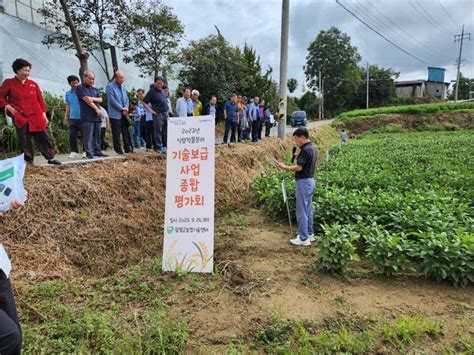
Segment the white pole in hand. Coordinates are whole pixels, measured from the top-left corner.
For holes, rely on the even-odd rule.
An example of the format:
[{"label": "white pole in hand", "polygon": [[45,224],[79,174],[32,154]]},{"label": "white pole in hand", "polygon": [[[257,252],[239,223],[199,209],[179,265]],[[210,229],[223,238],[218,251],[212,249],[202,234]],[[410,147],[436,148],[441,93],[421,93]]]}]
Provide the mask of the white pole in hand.
[{"label": "white pole in hand", "polygon": [[286,189],[285,179],[283,179],[281,185],[284,202],[286,203],[287,210],[290,228],[290,237],[293,238],[293,231],[292,227],[291,216],[290,212],[288,199]]}]

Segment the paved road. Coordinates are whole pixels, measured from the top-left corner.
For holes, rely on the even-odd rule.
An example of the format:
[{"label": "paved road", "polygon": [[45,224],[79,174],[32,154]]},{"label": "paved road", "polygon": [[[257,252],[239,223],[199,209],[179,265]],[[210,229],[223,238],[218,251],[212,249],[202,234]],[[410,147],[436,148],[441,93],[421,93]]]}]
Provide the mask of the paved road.
[{"label": "paved road", "polygon": [[[334,120],[333,119],[329,119],[327,120],[313,121],[309,121],[307,128],[311,129],[315,129],[323,126],[331,124]],[[292,133],[296,130],[297,127],[293,128],[293,127],[287,125],[287,134]],[[278,135],[278,131],[277,127],[273,128],[272,127],[271,136],[276,136]]]}]

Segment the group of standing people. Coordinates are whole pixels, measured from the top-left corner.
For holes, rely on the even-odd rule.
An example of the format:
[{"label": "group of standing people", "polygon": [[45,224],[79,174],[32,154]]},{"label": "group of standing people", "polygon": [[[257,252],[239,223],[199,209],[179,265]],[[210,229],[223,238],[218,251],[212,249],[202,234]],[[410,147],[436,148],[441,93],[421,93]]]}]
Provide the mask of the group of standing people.
[{"label": "group of standing people", "polygon": [[[105,109],[102,96],[95,84],[95,75],[91,70],[83,73],[82,84],[77,76],[72,75],[67,78],[70,88],[65,95],[66,109],[64,119],[69,128],[70,159],[77,159],[81,157],[79,153],[78,138],[82,136],[82,158],[92,159],[98,157],[108,157],[103,151],[107,150],[106,131],[110,126],[112,132],[113,150],[120,155],[133,152],[135,148],[144,148],[166,154],[168,118],[173,116],[184,117],[211,115],[217,120],[217,97],[213,95],[205,105],[201,104],[199,91],[184,88],[181,97],[177,99],[174,112],[171,103],[168,89],[161,77],[156,77],[148,92],[140,88],[137,92],[135,100],[130,100],[125,85],[125,74],[117,69],[112,80],[106,87],[107,109]],[[34,161],[33,138],[42,155],[46,158],[49,164],[58,165],[62,164],[55,157],[54,147],[47,133],[48,118],[46,105],[38,84],[29,79],[32,64],[23,59],[16,59],[12,66],[15,77],[4,81],[0,89],[0,108],[4,107],[15,126],[21,151],[25,156],[25,160],[30,163]],[[265,106],[265,101],[256,97],[248,99],[244,96],[231,95],[224,105],[225,126],[223,143],[231,143],[251,140],[254,144],[261,140],[264,126],[266,137],[270,136],[271,129],[275,124],[275,111],[272,105]],[[133,124],[133,137],[130,131]]]},{"label": "group of standing people", "polygon": [[271,129],[275,123],[275,111],[272,105],[265,106],[265,102],[258,97],[248,100],[246,96],[236,95],[234,93],[226,103],[224,107],[225,128],[224,133],[223,143],[227,145],[230,131],[230,143],[235,143],[237,138],[238,142],[250,140],[255,144],[259,142],[262,138],[262,131],[265,126],[265,137],[270,137]]},{"label": "group of standing people", "polygon": [[[126,88],[124,87],[125,77],[123,71],[115,71],[113,81],[106,86],[106,92],[108,111],[104,110],[100,105],[102,101],[98,89],[93,86],[95,79],[94,73],[90,71],[84,73],[83,83],[79,85],[79,79],[74,76],[67,77],[71,89],[65,94],[66,110],[65,121],[69,124],[71,153],[69,158],[78,158],[77,134],[82,126],[82,132],[85,158],[103,157],[108,156],[101,152],[106,148],[105,137],[106,128],[111,127],[114,151],[118,154],[133,153],[134,148],[144,148],[166,154],[168,118],[174,116],[168,90],[162,77],[156,77],[146,94],[144,89],[139,89],[136,94],[136,100],[130,101]],[[209,114],[215,114],[215,108],[216,98],[211,99],[211,104],[203,107],[199,99],[199,92],[195,90],[185,89],[181,98],[177,100],[176,111],[178,117],[198,116],[207,108]],[[133,137],[130,129],[133,122]],[[87,123],[94,121],[94,125]]]},{"label": "group of standing people", "polygon": [[[85,72],[83,83],[79,85],[79,79],[74,76],[67,77],[71,89],[65,94],[66,110],[65,119],[68,123],[70,135],[69,135],[71,151],[70,158],[75,158],[79,157],[77,141],[78,131],[82,132],[84,152],[84,157],[91,159],[95,157],[107,157],[102,151],[106,149],[105,135],[106,129],[110,126],[112,131],[113,149],[118,154],[133,153],[134,148],[145,148],[165,152],[166,148],[166,140],[167,122],[171,106],[167,91],[162,78],[157,78],[146,95],[143,89],[137,90],[137,100],[130,101],[126,88],[124,87],[125,77],[123,72],[119,70],[114,73],[113,81],[106,86],[107,111],[101,105],[103,100],[98,89],[94,87],[95,75],[92,71]],[[132,122],[134,127],[133,138],[130,129]]]}]

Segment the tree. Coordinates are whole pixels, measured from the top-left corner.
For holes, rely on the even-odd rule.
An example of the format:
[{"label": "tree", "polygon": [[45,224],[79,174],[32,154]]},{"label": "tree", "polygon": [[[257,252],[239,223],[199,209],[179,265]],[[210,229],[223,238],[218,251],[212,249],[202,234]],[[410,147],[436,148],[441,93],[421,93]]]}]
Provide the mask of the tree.
[{"label": "tree", "polygon": [[278,95],[276,82],[272,78],[273,69],[269,66],[265,71],[263,75],[260,61],[260,57],[252,47],[245,43],[242,51],[238,47],[236,48],[237,58],[241,58],[237,62],[236,73],[237,81],[236,92],[246,95],[250,97],[260,96],[265,99],[269,103],[275,101]]},{"label": "tree", "polygon": [[170,7],[163,5],[160,0],[133,0],[126,4],[126,11],[127,15],[125,20],[118,23],[114,37],[121,46],[124,51],[124,55],[123,59],[127,63],[133,62],[142,70],[144,74],[152,74],[156,77],[160,70],[170,71],[170,67],[176,60],[179,44],[184,32],[184,27]]},{"label": "tree", "polygon": [[78,58],[80,63],[79,76],[82,81],[84,74],[88,69],[88,57],[89,57],[88,53],[84,52],[81,39],[72,19],[66,0],[60,0],[61,6],[65,17],[66,23],[70,30],[72,39],[76,50],[76,55]]},{"label": "tree", "polygon": [[320,32],[316,38],[310,45],[308,49],[307,63],[304,68],[309,87],[315,90],[320,90],[318,83],[318,76],[320,71],[324,85],[324,97],[325,107],[333,116],[342,111],[348,100],[357,89],[361,81],[360,72],[357,65],[361,58],[356,47],[351,45],[350,37],[335,27],[331,27],[329,30]]},{"label": "tree", "polygon": [[272,70],[269,66],[263,75],[259,58],[254,49],[245,44],[243,50],[238,47],[231,46],[219,31],[217,35],[211,35],[205,38],[190,43],[187,48],[183,49],[180,61],[182,66],[177,76],[181,83],[180,87],[187,87],[199,89],[203,101],[215,94],[221,100],[228,98],[231,94],[236,93],[249,96],[260,96],[271,102],[277,98],[277,83],[271,78]]},{"label": "tree", "polygon": [[197,41],[191,41],[187,48],[183,49],[181,57],[181,62],[183,66],[179,72],[178,77],[184,87],[198,88],[203,98],[208,98],[213,95],[217,95],[219,99],[227,97],[236,90],[236,83],[235,70],[237,59],[237,53],[223,37],[219,35],[211,35]]},{"label": "tree", "polygon": [[300,109],[305,111],[309,117],[314,117],[314,118],[318,117],[319,109],[319,99],[316,95],[316,94],[310,91],[306,91],[300,99],[295,101],[297,105]]},{"label": "tree", "polygon": [[287,82],[287,86],[290,93],[292,93],[296,90],[298,85],[298,81],[294,78],[289,78]]},{"label": "tree", "polygon": [[[395,79],[399,77],[399,72],[395,72],[392,68],[382,68],[372,64],[369,68],[369,103],[370,107],[377,107],[386,106],[391,103],[392,99],[396,97]],[[367,89],[366,85],[367,71],[366,67],[361,67],[359,70],[360,82],[359,86],[347,103],[346,107],[350,109],[366,108],[366,93]]]},{"label": "tree", "polygon": [[[458,100],[465,100],[470,98],[469,96],[469,92],[474,90],[474,79],[472,79],[465,77],[460,73],[458,96]],[[455,94],[456,82],[453,86],[453,87],[449,96],[450,101],[455,99]]]},{"label": "tree", "polygon": [[[52,28],[52,32],[47,34],[41,42],[50,48],[54,43],[67,50],[75,49],[81,63],[81,70],[84,70],[84,55],[90,55],[94,57],[106,75],[108,79],[112,79],[108,57],[105,52],[109,45],[106,41],[114,32],[115,26],[121,19],[124,12],[124,4],[123,0],[96,0],[92,1],[84,0],[61,0],[62,11],[59,11],[55,0],[46,0],[42,8],[37,11],[42,15],[43,19],[42,24],[49,28]],[[101,54],[101,60],[95,56],[94,50],[98,50]],[[69,32],[64,31],[64,23],[70,28]]]}]

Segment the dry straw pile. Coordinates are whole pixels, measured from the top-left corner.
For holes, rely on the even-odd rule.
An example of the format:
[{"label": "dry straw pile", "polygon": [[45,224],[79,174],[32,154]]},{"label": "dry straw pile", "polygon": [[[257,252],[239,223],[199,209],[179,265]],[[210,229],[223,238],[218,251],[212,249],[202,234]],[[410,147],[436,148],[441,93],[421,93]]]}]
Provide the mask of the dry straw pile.
[{"label": "dry straw pile", "polygon": [[[24,181],[30,197],[26,208],[0,216],[0,236],[12,258],[16,278],[26,282],[83,275],[103,276],[114,273],[117,269],[134,264],[145,257],[161,254],[166,175],[165,171],[166,163],[164,157],[149,153],[138,153],[124,160],[111,160],[98,163],[57,168],[49,167],[29,167]],[[251,203],[250,183],[265,169],[267,157],[280,157],[283,149],[288,148],[275,138],[265,140],[257,146],[244,144],[231,148],[219,146],[216,152],[216,213],[221,215],[237,206]]]}]

